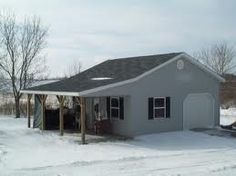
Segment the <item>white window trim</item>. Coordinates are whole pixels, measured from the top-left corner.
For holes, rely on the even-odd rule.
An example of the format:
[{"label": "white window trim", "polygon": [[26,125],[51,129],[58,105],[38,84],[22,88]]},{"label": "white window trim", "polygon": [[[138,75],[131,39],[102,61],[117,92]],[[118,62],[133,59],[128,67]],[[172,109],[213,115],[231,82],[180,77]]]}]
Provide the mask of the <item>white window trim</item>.
[{"label": "white window trim", "polygon": [[[115,120],[119,120],[120,118],[120,101],[119,97],[111,97],[110,100],[110,115],[111,119]],[[118,107],[112,107],[112,99],[117,99],[118,101]],[[117,109],[118,111],[118,117],[112,117],[112,109]]]},{"label": "white window trim", "polygon": [[[156,119],[166,118],[166,97],[153,97],[153,118]],[[155,110],[157,109],[164,109],[164,117],[156,117],[155,114]],[[162,107],[156,107],[155,104],[155,100],[158,99],[164,99],[164,106]]]}]

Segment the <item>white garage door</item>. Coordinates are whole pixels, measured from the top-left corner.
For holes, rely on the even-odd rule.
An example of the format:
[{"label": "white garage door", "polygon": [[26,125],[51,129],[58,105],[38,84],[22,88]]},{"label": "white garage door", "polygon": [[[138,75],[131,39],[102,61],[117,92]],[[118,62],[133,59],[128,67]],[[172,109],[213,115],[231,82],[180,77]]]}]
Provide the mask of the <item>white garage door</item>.
[{"label": "white garage door", "polygon": [[186,129],[201,128],[213,127],[214,125],[214,100],[213,98],[210,94],[204,93],[200,94],[189,94],[184,101],[183,110],[183,129],[188,130]]}]

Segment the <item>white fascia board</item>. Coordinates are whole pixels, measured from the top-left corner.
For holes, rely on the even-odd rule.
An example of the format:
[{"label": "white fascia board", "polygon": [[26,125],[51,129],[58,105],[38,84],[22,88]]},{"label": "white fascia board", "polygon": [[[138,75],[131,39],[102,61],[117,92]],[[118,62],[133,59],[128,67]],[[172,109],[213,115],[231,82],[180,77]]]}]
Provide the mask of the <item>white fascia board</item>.
[{"label": "white fascia board", "polygon": [[71,96],[78,96],[81,95],[77,92],[68,92],[52,91],[48,91],[32,90],[21,90],[20,93],[27,94],[31,94],[46,95],[56,95]]},{"label": "white fascia board", "polygon": [[107,89],[120,86],[135,82],[136,80],[136,78],[132,78],[134,79],[131,79],[115,83],[106,85],[104,86],[99,87],[92,89],[87,90],[80,92],[79,91],[80,96],[85,96],[85,95],[93,93]]}]

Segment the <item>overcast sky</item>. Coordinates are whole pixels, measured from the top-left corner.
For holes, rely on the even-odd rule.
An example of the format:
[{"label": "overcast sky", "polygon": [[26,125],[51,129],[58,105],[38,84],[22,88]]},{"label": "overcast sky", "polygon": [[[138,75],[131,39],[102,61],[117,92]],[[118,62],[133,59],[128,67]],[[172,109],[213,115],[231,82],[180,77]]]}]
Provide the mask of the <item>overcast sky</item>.
[{"label": "overcast sky", "polygon": [[212,43],[224,40],[234,45],[236,44],[236,0],[152,0],[0,0],[0,7],[3,9],[13,10],[20,19],[26,15],[37,15],[41,17],[44,24],[49,26],[49,30],[48,45],[46,50],[47,56],[47,62],[49,66],[50,76],[59,76],[64,74],[70,64],[79,59],[83,65],[83,69],[90,67],[104,60],[119,57],[133,56],[173,52],[184,51],[191,54],[195,51]]}]

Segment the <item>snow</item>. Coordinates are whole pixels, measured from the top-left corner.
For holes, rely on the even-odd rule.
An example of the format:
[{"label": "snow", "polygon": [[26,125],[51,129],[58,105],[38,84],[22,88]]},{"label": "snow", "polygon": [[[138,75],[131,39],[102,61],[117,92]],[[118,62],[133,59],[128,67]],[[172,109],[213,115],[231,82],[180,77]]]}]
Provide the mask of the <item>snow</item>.
[{"label": "snow", "polygon": [[[140,136],[129,140],[110,140],[103,142],[92,142],[86,145],[80,145],[78,140],[80,139],[78,134],[67,134],[62,137],[58,135],[58,132],[42,132],[37,129],[27,129],[27,119],[15,119],[11,117],[1,117],[0,118],[0,176],[76,176],[80,175],[85,176],[101,175],[106,176],[141,176],[145,175],[152,176],[160,175],[165,176],[204,176],[206,175],[211,176],[236,175],[236,140],[232,137],[224,137],[212,136],[201,132],[185,131],[163,133]],[[236,111],[232,110],[233,114]]]},{"label": "snow", "polygon": [[227,109],[221,109],[221,115],[220,124],[223,125],[229,125],[236,121],[236,108],[231,108]]},{"label": "snow", "polygon": [[97,80],[95,81],[103,80],[107,80],[112,79],[114,78],[106,77],[98,77],[94,78],[91,78],[91,80]]}]

